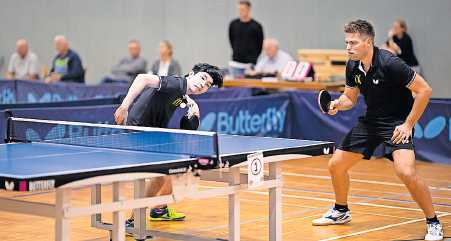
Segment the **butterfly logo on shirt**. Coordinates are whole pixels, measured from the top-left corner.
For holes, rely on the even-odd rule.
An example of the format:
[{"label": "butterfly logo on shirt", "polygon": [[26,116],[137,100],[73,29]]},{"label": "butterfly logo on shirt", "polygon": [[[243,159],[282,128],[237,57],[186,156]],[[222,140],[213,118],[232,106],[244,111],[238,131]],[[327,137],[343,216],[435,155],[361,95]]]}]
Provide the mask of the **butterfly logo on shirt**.
[{"label": "butterfly logo on shirt", "polygon": [[362,84],[361,80],[361,76],[359,73],[358,75],[354,75],[354,80],[356,84],[361,85]]},{"label": "butterfly logo on shirt", "polygon": [[380,84],[379,83],[379,79],[373,79],[373,83],[376,85]]},{"label": "butterfly logo on shirt", "polygon": [[172,104],[173,106],[178,107],[182,105],[183,103],[183,102],[182,98],[178,98],[176,99],[172,102]]}]

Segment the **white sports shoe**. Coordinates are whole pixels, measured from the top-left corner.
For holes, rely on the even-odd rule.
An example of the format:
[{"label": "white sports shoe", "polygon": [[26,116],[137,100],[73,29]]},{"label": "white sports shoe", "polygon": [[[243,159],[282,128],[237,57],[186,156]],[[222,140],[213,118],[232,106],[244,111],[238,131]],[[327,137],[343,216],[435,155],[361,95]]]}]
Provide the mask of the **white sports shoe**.
[{"label": "white sports shoe", "polygon": [[428,223],[427,226],[427,232],[425,236],[425,240],[430,241],[436,241],[443,240],[444,236],[443,228],[441,224],[437,222],[433,222],[435,223]]},{"label": "white sports shoe", "polygon": [[324,226],[329,225],[344,224],[349,222],[352,220],[350,211],[349,210],[345,212],[340,212],[333,207],[327,211],[321,218],[316,219],[312,221],[312,225],[317,226]]}]

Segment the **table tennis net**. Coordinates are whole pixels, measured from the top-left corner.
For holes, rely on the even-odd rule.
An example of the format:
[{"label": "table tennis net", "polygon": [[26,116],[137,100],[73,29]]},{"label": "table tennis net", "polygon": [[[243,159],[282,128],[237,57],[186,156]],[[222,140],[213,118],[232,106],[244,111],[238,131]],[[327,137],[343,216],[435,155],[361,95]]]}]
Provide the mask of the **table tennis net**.
[{"label": "table tennis net", "polygon": [[123,126],[74,122],[42,120],[33,119],[17,118],[8,118],[7,133],[6,141],[11,142],[40,142],[70,145],[126,150],[178,154],[182,154],[199,157],[217,157],[217,134],[213,132],[189,131],[158,128]]}]

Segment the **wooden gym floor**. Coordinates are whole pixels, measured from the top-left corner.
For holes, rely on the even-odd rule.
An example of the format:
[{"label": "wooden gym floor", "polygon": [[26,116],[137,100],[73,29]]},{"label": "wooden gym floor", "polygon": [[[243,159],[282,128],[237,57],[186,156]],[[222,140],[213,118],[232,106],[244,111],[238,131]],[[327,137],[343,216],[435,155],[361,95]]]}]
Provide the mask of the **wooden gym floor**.
[{"label": "wooden gym floor", "polygon": [[[316,240],[344,240],[348,241],[373,240],[389,240],[393,241],[422,240],[426,229],[423,213],[412,200],[406,189],[394,173],[390,161],[383,159],[374,159],[367,161],[362,161],[351,170],[351,188],[349,202],[354,221],[346,225],[322,227],[313,227],[310,221],[321,216],[334,202],[334,196],[327,169],[327,157],[317,157],[288,161],[283,164],[284,183],[283,192],[283,241]],[[223,197],[201,200],[186,200],[173,206],[179,211],[187,214],[187,220],[182,222],[152,222],[152,229],[195,235],[206,237],[227,239],[227,197]],[[445,230],[445,240],[451,240],[451,165],[432,164],[418,161],[417,168],[420,175],[424,178],[431,188],[434,204]],[[54,240],[53,220],[39,217],[0,212],[0,241]],[[248,191],[240,194],[241,206],[241,241],[258,241],[268,240],[268,209],[267,202],[268,196],[266,191]],[[108,232],[91,228],[89,216],[71,220],[71,240],[96,241],[108,241]],[[29,201],[54,202],[54,192],[40,193],[26,193],[8,192],[1,190],[0,195]],[[90,200],[90,189],[86,188],[73,192],[72,199],[73,204],[87,204]],[[210,182],[201,182],[201,188],[215,188],[219,184]],[[125,187],[126,196],[130,197],[132,193],[132,184]],[[111,188],[108,186],[103,189],[106,197],[111,196]],[[105,214],[105,220],[111,220],[111,215]],[[158,238],[154,240],[169,241],[169,239]]]}]

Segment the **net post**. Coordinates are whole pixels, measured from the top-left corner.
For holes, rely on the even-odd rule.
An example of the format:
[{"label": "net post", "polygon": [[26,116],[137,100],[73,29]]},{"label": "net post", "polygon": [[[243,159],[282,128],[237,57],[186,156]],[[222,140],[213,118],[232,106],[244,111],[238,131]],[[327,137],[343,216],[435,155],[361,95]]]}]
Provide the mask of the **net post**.
[{"label": "net post", "polygon": [[3,113],[5,113],[6,125],[6,132],[4,138],[5,143],[9,143],[12,142],[12,136],[13,124],[12,119],[13,115],[11,110],[7,110]]},{"label": "net post", "polygon": [[218,163],[219,168],[223,168],[224,167],[221,159],[219,147],[219,133],[217,132],[215,132],[214,137],[214,143],[215,153]]}]

